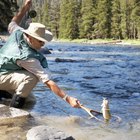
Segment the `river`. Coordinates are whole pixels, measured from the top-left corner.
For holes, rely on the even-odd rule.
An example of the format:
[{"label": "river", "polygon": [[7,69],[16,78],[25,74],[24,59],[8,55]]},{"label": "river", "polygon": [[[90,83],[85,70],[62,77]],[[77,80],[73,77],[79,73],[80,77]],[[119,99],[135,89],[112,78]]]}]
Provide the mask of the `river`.
[{"label": "river", "polygon": [[[89,119],[89,116],[84,110],[80,109],[73,108],[68,104],[54,94],[47,88],[42,83],[38,83],[33,92],[37,100],[36,104],[29,108],[26,108],[34,117],[33,121],[32,119],[27,123],[21,125],[22,129],[19,127],[14,130],[9,130],[8,133],[4,131],[1,135],[4,138],[9,140],[14,138],[18,140],[24,139],[24,135],[30,127],[43,124],[49,125],[65,131],[67,133],[69,133],[78,140],[140,140],[140,71],[140,46],[122,45],[90,45],[86,44],[66,43],[56,43],[52,42],[54,43],[49,43],[47,47],[51,50],[51,54],[47,54],[46,56],[53,80],[63,89],[65,90],[68,95],[75,97],[80,100],[81,103],[87,107],[100,111],[103,98],[106,97],[109,101],[110,110],[112,115],[115,115],[121,118],[121,121],[112,118],[112,120],[107,124],[102,122],[95,119]],[[64,62],[57,62],[58,58]],[[15,131],[18,131],[18,137],[15,133]],[[7,137],[3,136],[7,133]]]}]

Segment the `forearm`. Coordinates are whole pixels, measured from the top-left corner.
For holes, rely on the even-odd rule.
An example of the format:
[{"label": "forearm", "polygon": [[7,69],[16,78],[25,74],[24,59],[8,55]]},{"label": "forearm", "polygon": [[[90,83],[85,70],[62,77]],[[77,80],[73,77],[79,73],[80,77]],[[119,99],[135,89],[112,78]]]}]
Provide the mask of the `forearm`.
[{"label": "forearm", "polygon": [[50,89],[50,90],[60,97],[63,98],[65,96],[65,92],[56,85],[55,82],[54,82],[51,80],[49,80],[49,81],[45,83]]},{"label": "forearm", "polygon": [[33,0],[25,0],[25,2],[23,6],[19,12],[13,17],[12,21],[14,21],[19,25],[22,19],[26,13],[27,12],[28,12],[31,6],[31,1]]},{"label": "forearm", "polygon": [[48,81],[44,83],[50,88],[50,90],[60,97],[64,99],[64,97],[66,97],[65,100],[65,101],[71,105],[72,107],[76,107],[76,108],[80,107],[80,102],[75,98],[70,96],[66,96],[66,95],[65,92],[56,85],[55,82],[54,82],[51,80]]}]

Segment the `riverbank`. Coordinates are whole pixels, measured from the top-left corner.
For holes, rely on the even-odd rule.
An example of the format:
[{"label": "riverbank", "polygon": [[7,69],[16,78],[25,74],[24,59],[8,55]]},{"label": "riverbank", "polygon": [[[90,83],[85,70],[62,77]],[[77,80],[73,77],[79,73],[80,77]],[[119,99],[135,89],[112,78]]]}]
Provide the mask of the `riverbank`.
[{"label": "riverbank", "polygon": [[[132,39],[124,40],[120,40],[106,39],[95,39],[91,40],[85,39],[76,39],[72,40],[68,39],[55,39],[52,41],[57,42],[66,42],[77,43],[92,44],[113,44],[128,45],[140,45],[140,39],[134,39],[136,40]],[[3,33],[5,34],[0,35],[0,39],[6,41],[6,40],[9,36],[9,34],[7,33]]]},{"label": "riverbank", "polygon": [[91,40],[85,39],[76,39],[72,40],[66,39],[60,39],[58,40],[54,40],[57,42],[67,42],[78,43],[93,44],[113,44],[128,45],[140,45],[140,40],[129,40],[131,39],[125,40],[120,40],[106,39],[95,39]]}]

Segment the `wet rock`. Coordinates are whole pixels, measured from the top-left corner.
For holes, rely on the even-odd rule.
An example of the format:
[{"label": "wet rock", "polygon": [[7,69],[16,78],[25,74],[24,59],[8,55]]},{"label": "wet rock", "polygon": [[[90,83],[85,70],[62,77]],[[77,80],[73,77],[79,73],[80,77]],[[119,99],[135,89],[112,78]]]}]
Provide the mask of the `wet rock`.
[{"label": "wet rock", "polygon": [[51,51],[46,47],[44,47],[40,49],[40,52],[44,54],[51,54]]},{"label": "wet rock", "polygon": [[14,120],[12,119],[25,119],[30,116],[29,112],[19,109],[15,108],[0,104],[0,123],[6,123],[4,122],[8,123],[9,122]]},{"label": "wet rock", "polygon": [[50,126],[40,125],[42,126],[38,126],[34,127],[28,131],[26,136],[27,138],[27,140],[57,140],[55,139],[60,140],[75,140],[71,135],[67,134],[64,132],[55,128],[49,127]]},{"label": "wet rock", "polygon": [[55,62],[76,62],[76,60],[69,59],[65,59],[57,58],[56,57]]}]

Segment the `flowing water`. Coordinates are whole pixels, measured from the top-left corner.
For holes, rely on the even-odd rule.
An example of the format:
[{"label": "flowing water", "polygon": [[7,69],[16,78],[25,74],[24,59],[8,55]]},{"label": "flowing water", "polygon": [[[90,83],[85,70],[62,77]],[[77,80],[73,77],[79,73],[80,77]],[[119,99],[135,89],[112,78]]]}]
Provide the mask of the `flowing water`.
[{"label": "flowing water", "polygon": [[[112,118],[109,123],[104,123],[96,119],[89,119],[89,116],[84,110],[80,109],[73,108],[68,104],[54,94],[47,88],[42,83],[38,83],[38,85],[34,88],[33,92],[36,97],[37,101],[35,105],[26,109],[34,116],[34,120],[32,120],[25,124],[21,124],[22,128],[19,126],[13,130],[5,131],[0,133],[3,137],[5,133],[6,134],[10,134],[8,136],[3,138],[10,140],[9,136],[16,139],[25,139],[24,136],[29,128],[33,126],[44,124],[49,125],[62,130],[70,134],[78,140],[136,140],[140,140],[140,75],[140,46],[134,46],[126,45],[128,46],[118,45],[90,45],[63,43],[50,43],[47,48],[51,49],[52,54],[46,55],[48,62],[49,67],[51,71],[53,80],[63,89],[71,96],[75,97],[80,100],[83,105],[92,109],[100,111],[103,98],[105,97],[108,98],[111,112],[111,114],[121,118],[121,120],[116,119]],[[18,137],[15,133],[15,131],[18,131]],[[8,127],[2,126],[6,129]]]}]

